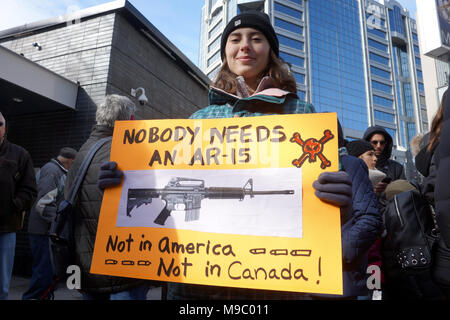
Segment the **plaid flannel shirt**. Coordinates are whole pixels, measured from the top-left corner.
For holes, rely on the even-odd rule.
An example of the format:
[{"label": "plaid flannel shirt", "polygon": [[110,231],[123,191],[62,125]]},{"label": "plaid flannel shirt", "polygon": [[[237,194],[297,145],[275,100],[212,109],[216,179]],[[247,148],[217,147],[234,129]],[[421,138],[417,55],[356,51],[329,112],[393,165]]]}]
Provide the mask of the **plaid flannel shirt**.
[{"label": "plaid flannel shirt", "polygon": [[218,89],[211,88],[209,94],[210,105],[194,113],[190,118],[193,119],[207,119],[222,118],[245,117],[262,116],[280,114],[293,114],[316,113],[313,105],[307,103],[299,100],[295,94],[289,93],[281,97],[277,97],[263,94],[264,92],[243,98],[228,94]]},{"label": "plaid flannel shirt", "polygon": [[[242,98],[226,93],[218,89],[211,88],[209,94],[210,105],[194,113],[190,118],[193,119],[205,119],[224,118],[245,117],[262,116],[280,114],[292,114],[315,113],[314,106],[299,100],[296,94],[290,93],[278,97],[265,94],[263,90],[260,95],[257,91],[254,95]],[[291,292],[274,291],[211,286],[198,285],[175,283],[167,283],[167,298],[171,300],[238,300],[271,299],[275,300],[296,299],[311,299],[309,295]]]}]

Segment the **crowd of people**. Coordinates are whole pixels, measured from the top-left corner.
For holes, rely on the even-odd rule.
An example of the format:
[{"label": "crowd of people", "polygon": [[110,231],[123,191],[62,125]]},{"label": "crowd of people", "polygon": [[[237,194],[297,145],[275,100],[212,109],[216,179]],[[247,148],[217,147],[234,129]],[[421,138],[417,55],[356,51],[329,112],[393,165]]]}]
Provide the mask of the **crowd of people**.
[{"label": "crowd of people", "polygon": [[[382,270],[381,299],[401,299],[410,298],[449,299],[450,249],[450,195],[445,180],[450,171],[449,138],[449,109],[445,96],[428,135],[421,137],[415,161],[418,170],[425,178],[421,185],[406,179],[403,166],[391,158],[394,145],[392,136],[382,128],[376,126],[368,128],[360,140],[345,141],[339,122],[338,127],[340,170],[336,172],[323,172],[312,185],[318,198],[339,208],[341,222],[344,295],[336,296],[173,283],[167,283],[166,299],[297,299],[301,300],[342,299],[371,299],[373,292],[367,287],[367,267],[374,264]],[[7,298],[14,258],[15,232],[21,228],[24,212],[31,210],[29,230],[33,261],[33,274],[28,291],[23,294],[23,299],[52,298],[47,289],[52,286],[52,268],[50,259],[48,230],[50,221],[54,218],[57,205],[67,194],[88,151],[100,138],[112,136],[115,121],[134,119],[136,108],[133,102],[125,96],[109,95],[97,109],[96,123],[90,136],[77,153],[73,148],[62,148],[58,156],[40,169],[36,180],[31,158],[27,151],[7,140],[5,134],[6,120],[0,116],[0,198],[2,211],[0,217],[0,299]],[[298,99],[295,80],[288,66],[279,56],[279,42],[268,16],[262,12],[250,11],[235,16],[227,25],[222,35],[221,44],[222,66],[210,90],[210,105],[194,113],[190,119],[250,117],[274,114],[302,114],[315,112],[314,106]],[[116,162],[109,162],[111,147],[110,142],[103,145],[95,155],[83,180],[74,211],[75,262],[81,269],[81,291],[85,300],[145,299],[152,282],[138,279],[98,275],[89,273],[104,188],[120,185],[123,175]],[[394,253],[384,223],[383,215],[392,192],[391,187],[401,183],[413,184],[425,194],[435,209],[441,235],[436,262],[436,271],[428,280],[434,294],[427,295],[413,288],[414,277],[406,275],[393,257]]]}]

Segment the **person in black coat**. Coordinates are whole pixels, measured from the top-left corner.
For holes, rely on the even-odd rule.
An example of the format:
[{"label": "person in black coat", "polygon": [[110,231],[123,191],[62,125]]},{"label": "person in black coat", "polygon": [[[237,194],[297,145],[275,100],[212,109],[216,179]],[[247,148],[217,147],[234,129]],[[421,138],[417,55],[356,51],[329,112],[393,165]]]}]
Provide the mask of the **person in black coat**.
[{"label": "person in black coat", "polygon": [[[101,164],[109,160],[111,148],[111,142],[106,142],[95,154],[82,181],[77,200],[74,204],[74,228],[73,233],[75,241],[75,263],[81,268],[81,292],[84,300],[145,300],[149,286],[149,282],[139,279],[109,276],[90,273],[98,222],[103,195],[103,191],[97,187],[97,178]],[[127,97],[113,94],[105,97],[104,102],[97,107],[96,116],[96,124],[86,142],[82,145],[67,174],[65,189],[65,195],[67,199],[69,193],[84,159],[94,144],[101,139],[113,135],[115,120],[133,120],[136,109],[134,103]]]},{"label": "person in black coat", "polygon": [[23,224],[24,214],[32,205],[36,197],[37,191],[35,176],[31,156],[24,148],[10,142],[6,138],[6,120],[0,112],[0,300],[8,300],[9,286],[13,269],[16,241],[16,232],[22,228]]},{"label": "person in black coat", "polygon": [[442,116],[440,133],[438,136],[439,143],[435,151],[436,161],[436,173],[434,194],[437,225],[440,233],[440,240],[436,251],[434,276],[436,282],[445,293],[448,299],[450,299],[450,189],[448,180],[450,176],[450,99],[445,99],[441,109]]},{"label": "person in black coat", "polygon": [[[376,168],[384,173],[393,181],[400,179],[406,179],[403,166],[396,161],[391,159],[393,144],[393,140],[391,136],[384,128],[377,126],[372,126],[367,129],[364,134],[363,139],[371,143],[374,147],[377,158]],[[375,188],[375,193],[382,193],[386,188],[388,183],[384,182],[380,182]]]}]

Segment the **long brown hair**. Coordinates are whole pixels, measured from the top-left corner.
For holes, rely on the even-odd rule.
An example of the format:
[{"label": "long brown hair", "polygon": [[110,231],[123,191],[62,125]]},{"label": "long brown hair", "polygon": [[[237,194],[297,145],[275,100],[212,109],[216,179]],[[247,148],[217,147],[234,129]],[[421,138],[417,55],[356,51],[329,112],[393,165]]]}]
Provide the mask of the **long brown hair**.
[{"label": "long brown hair", "polygon": [[447,92],[446,90],[442,98],[440,106],[432,122],[430,133],[429,143],[427,149],[428,152],[432,152],[432,151],[436,146],[439,142],[442,128],[443,114],[446,102]]},{"label": "long brown hair", "polygon": [[[258,83],[266,75],[270,76],[273,82],[275,87],[294,93],[297,93],[296,81],[285,62],[276,56],[274,52],[270,49],[270,57],[267,67],[258,80]],[[230,70],[225,58],[213,84],[213,86],[232,94],[236,94],[237,87],[236,80],[237,75]]]}]

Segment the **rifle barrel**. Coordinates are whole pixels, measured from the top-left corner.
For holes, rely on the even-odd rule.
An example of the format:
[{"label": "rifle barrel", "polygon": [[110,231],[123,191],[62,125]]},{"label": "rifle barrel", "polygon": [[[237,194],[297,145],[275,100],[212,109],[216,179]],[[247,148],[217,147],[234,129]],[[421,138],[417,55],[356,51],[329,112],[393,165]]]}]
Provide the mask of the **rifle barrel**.
[{"label": "rifle barrel", "polygon": [[209,188],[206,188],[205,198],[216,199],[243,199],[247,195],[253,196],[256,195],[283,195],[294,194],[294,190],[278,190],[258,191],[248,190],[241,188],[230,188],[213,187]]},{"label": "rifle barrel", "polygon": [[261,195],[277,195],[283,194],[287,195],[290,194],[294,194],[294,190],[276,190],[274,191],[255,191],[249,192],[246,194]]}]

